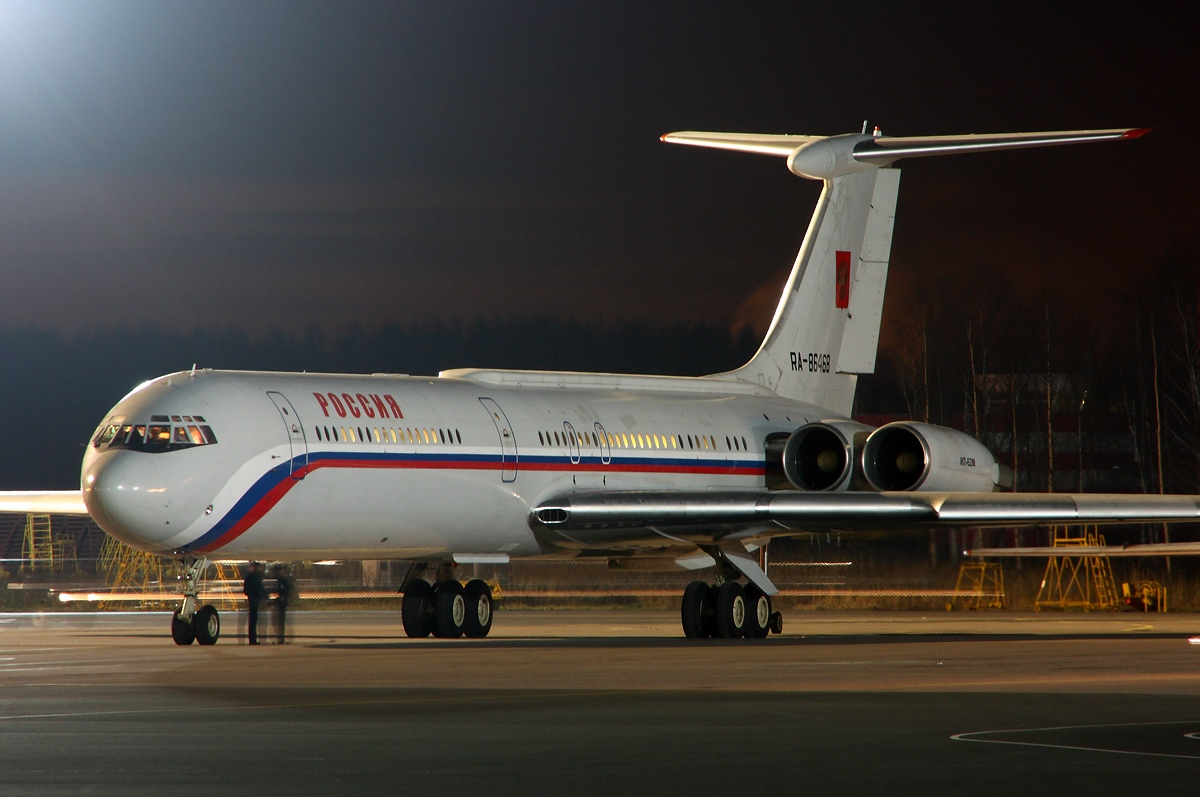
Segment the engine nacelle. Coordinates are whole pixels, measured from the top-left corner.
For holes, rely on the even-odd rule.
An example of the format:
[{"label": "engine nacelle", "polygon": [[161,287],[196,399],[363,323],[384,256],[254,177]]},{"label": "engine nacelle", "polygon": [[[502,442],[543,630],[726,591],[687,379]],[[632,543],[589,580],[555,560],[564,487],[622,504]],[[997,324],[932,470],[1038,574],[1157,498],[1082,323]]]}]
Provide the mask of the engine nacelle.
[{"label": "engine nacelle", "polygon": [[973,437],[957,430],[918,422],[894,422],[878,428],[868,438],[863,448],[862,472],[873,488],[882,491],[968,492],[992,492],[1011,481],[1011,472],[996,462],[991,452]]},{"label": "engine nacelle", "polygon": [[852,421],[833,420],[806,424],[790,434],[782,454],[782,466],[788,481],[797,489],[809,491],[845,491],[854,486],[857,455],[872,428]]}]

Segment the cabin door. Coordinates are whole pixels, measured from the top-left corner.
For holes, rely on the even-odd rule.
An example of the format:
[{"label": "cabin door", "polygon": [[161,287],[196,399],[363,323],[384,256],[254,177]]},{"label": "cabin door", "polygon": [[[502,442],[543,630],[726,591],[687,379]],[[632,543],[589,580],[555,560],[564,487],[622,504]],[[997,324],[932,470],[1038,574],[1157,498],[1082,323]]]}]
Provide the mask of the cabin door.
[{"label": "cabin door", "polygon": [[505,413],[493,399],[485,397],[478,399],[488,412],[496,428],[499,437],[501,453],[501,471],[502,481],[507,483],[515,481],[517,475],[518,457],[517,447],[514,433]]},{"label": "cabin door", "polygon": [[275,405],[286,428],[290,447],[290,461],[289,465],[291,478],[298,480],[303,479],[308,467],[308,452],[306,439],[302,423],[292,405],[284,395],[275,391],[268,391],[267,394]]}]

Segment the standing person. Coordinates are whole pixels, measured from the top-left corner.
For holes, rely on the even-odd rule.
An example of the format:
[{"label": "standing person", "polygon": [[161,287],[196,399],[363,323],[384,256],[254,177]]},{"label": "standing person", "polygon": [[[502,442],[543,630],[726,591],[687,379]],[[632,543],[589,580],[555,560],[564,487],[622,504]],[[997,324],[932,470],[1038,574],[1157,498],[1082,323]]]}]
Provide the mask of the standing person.
[{"label": "standing person", "polygon": [[248,640],[250,645],[258,645],[258,615],[261,604],[268,596],[263,581],[263,567],[261,562],[250,562],[250,568],[244,580],[243,591],[247,599],[248,613]]},{"label": "standing person", "polygon": [[293,592],[291,581],[286,568],[283,564],[276,564],[272,570],[276,581],[274,604],[276,615],[277,644],[285,644],[286,620],[286,611]]}]

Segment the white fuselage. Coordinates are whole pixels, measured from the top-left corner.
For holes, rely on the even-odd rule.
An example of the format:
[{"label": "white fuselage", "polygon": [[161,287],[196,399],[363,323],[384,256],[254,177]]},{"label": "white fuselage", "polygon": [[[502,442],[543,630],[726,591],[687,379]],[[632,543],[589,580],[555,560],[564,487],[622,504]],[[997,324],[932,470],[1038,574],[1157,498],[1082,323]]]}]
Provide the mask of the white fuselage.
[{"label": "white fuselage", "polygon": [[[457,554],[553,555],[555,547],[536,537],[529,523],[530,509],[541,500],[582,490],[764,488],[765,439],[833,414],[748,383],[716,379],[533,375],[488,381],[490,371],[442,378],[201,371],[176,373],[142,385],[114,407],[94,437],[83,462],[82,485],[88,512],[107,532],[138,548],[163,554],[202,554],[208,557],[298,559],[350,558],[446,560]],[[125,427],[148,442],[152,433],[163,443],[128,443]]]}]

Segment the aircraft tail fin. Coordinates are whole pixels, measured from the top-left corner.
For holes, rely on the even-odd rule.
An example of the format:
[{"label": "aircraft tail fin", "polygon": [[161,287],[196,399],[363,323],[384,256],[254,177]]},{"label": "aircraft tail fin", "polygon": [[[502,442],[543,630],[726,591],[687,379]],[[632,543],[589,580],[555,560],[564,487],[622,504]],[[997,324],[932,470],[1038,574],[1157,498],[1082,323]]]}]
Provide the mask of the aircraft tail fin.
[{"label": "aircraft tail fin", "polygon": [[830,137],[729,133],[677,132],[661,136],[664,142],[786,157],[789,170],[800,177],[823,180],[824,187],[760,351],[745,366],[723,375],[759,383],[787,397],[813,403],[845,417],[850,414],[858,375],[874,372],[900,175],[893,162],[906,158],[1137,138],[1149,131],[1145,128],[921,137],[888,137],[867,133],[865,124],[863,133]]}]

